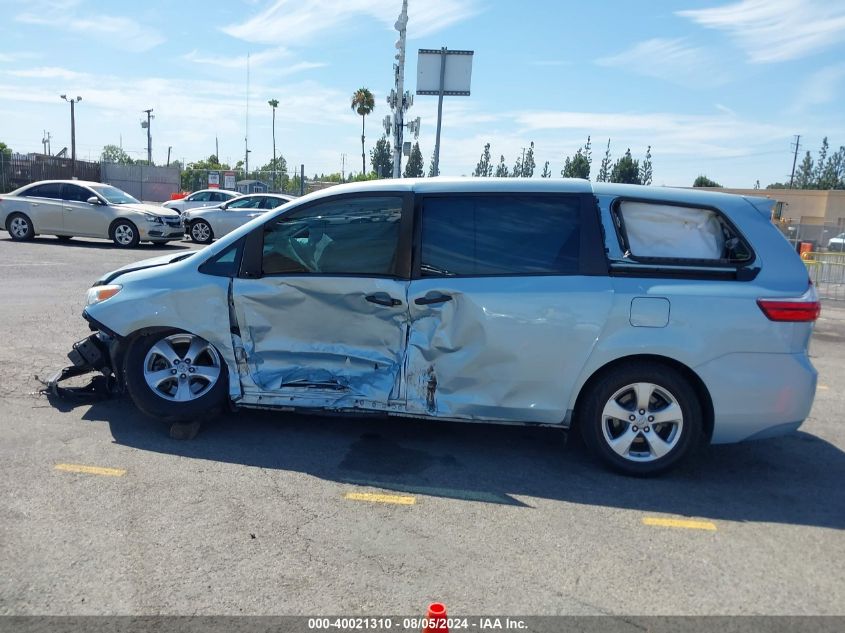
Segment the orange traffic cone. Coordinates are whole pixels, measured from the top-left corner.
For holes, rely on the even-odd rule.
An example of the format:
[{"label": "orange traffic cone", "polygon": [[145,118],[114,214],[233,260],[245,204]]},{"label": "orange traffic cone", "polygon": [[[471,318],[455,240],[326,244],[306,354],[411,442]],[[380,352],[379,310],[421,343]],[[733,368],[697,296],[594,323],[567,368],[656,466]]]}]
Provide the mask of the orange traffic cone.
[{"label": "orange traffic cone", "polygon": [[448,633],[447,616],[445,604],[436,602],[429,605],[426,618],[426,626],[423,628],[422,633]]}]

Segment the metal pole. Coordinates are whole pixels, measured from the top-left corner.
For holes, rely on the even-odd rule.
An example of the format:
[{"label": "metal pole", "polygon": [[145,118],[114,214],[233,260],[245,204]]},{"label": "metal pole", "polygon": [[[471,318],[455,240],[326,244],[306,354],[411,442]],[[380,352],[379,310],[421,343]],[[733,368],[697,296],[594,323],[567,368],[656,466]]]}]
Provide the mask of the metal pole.
[{"label": "metal pole", "polygon": [[72,177],[76,177],[76,159],[75,136],[75,103],[73,99],[70,100],[71,110],[71,140],[72,148],[71,152],[72,156]]},{"label": "metal pole", "polygon": [[441,51],[440,82],[439,89],[438,111],[436,132],[436,136],[434,160],[434,175],[436,176],[440,174],[439,166],[440,144],[442,117],[442,112],[444,92],[445,82],[445,72],[447,53],[447,48],[442,46]]},{"label": "metal pole", "polygon": [[399,33],[399,39],[396,44],[398,51],[396,56],[397,62],[395,67],[396,71],[395,101],[392,105],[394,109],[394,117],[393,178],[401,178],[401,165],[404,124],[403,120],[406,107],[404,85],[404,73],[406,42],[406,37],[408,16],[407,12],[408,0],[403,0],[402,9],[395,26]]},{"label": "metal pole", "polygon": [[300,196],[304,195],[304,164],[301,164],[300,179]]},{"label": "metal pole", "polygon": [[792,170],[790,178],[789,188],[791,189],[793,186],[794,174],[797,160],[797,156],[799,148],[800,135],[796,135],[795,149]]},{"label": "metal pole", "polygon": [[170,159],[172,146],[168,146],[167,161],[167,167],[169,167],[170,163]]},{"label": "metal pole", "polygon": [[147,161],[149,165],[152,165],[151,152],[151,118],[152,108],[144,111],[147,115]]},{"label": "metal pole", "polygon": [[273,153],[273,164],[272,177],[273,187],[274,191],[277,187],[276,182],[276,172],[277,168],[276,161],[276,149],[275,126],[275,113],[276,107],[272,105],[272,131]]}]

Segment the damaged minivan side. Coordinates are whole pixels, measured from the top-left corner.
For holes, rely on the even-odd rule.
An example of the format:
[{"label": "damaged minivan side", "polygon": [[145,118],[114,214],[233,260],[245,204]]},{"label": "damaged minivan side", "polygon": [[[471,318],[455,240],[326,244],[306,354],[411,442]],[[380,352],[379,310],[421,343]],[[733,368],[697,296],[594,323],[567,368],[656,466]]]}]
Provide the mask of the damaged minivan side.
[{"label": "damaged minivan side", "polygon": [[190,419],[229,403],[241,407],[357,413],[370,412],[426,419],[578,427],[587,444],[610,466],[630,474],[657,474],[684,459],[702,442],[724,443],[782,434],[798,428],[811,408],[817,375],[806,354],[819,303],[801,261],[771,223],[758,200],[710,192],[592,183],[578,180],[434,179],[346,184],[309,195],[254,220],[193,255],[142,262],[106,275],[91,288],[83,315],[96,334],[76,346],[70,357],[80,369],[93,367],[113,376],[143,412],[166,419]]}]

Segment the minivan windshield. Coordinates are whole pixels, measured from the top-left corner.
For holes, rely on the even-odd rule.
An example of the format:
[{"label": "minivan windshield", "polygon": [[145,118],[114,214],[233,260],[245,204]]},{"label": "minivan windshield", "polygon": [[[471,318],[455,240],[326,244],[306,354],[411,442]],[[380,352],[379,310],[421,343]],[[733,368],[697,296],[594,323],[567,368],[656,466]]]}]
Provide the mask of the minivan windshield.
[{"label": "minivan windshield", "polygon": [[138,204],[139,201],[127,193],[113,186],[93,186],[90,188],[107,200],[108,203],[117,205],[124,204]]}]

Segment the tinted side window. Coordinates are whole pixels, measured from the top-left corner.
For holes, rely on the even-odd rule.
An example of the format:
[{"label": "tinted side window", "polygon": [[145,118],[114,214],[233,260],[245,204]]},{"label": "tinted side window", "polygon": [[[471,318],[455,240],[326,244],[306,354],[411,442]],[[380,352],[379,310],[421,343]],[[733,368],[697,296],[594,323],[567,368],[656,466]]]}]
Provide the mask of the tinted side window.
[{"label": "tinted side window", "polygon": [[63,191],[63,199],[68,201],[85,202],[94,195],[94,194],[83,188],[77,185],[65,184]]},{"label": "tinted side window", "polygon": [[264,274],[307,273],[375,275],[392,275],[394,271],[402,210],[402,198],[385,196],[360,198],[352,197],[318,204],[284,216],[265,228],[262,269]]},{"label": "tinted side window", "polygon": [[223,202],[229,200],[229,196],[225,196],[224,194],[217,192],[212,192],[209,196],[209,200],[213,202]]},{"label": "tinted side window", "polygon": [[200,192],[202,193],[193,194],[186,199],[189,201],[195,201],[200,202],[209,201],[210,192]]},{"label": "tinted side window", "polygon": [[48,184],[38,185],[27,190],[24,195],[28,197],[37,197],[61,199],[62,189],[62,183],[46,183]]},{"label": "tinted side window", "polygon": [[425,199],[422,214],[421,276],[539,274],[577,274],[579,270],[580,228],[580,199],[575,196],[544,196],[493,195],[475,196],[435,197]]},{"label": "tinted side window", "polygon": [[227,204],[226,208],[231,210],[242,209],[248,209],[255,208],[260,202],[260,198],[254,197],[247,197],[233,200]]}]

